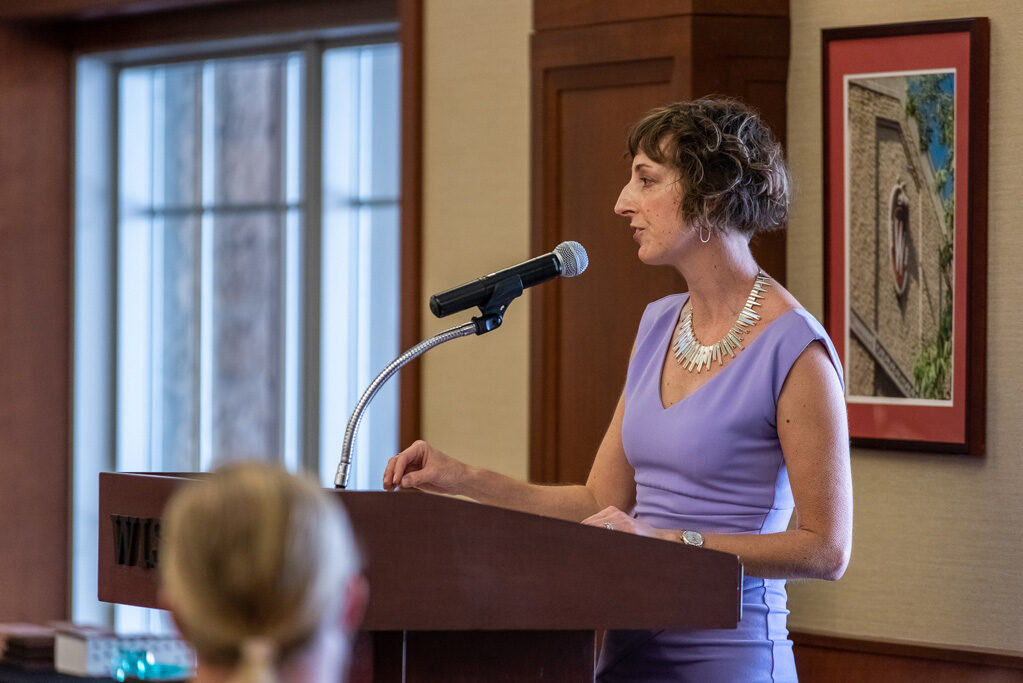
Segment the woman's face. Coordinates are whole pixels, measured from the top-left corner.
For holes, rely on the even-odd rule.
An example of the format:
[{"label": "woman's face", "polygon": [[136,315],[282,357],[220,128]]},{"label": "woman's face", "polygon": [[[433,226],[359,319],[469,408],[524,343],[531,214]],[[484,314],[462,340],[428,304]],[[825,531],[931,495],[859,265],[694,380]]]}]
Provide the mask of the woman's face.
[{"label": "woman's face", "polygon": [[676,265],[689,242],[693,239],[695,231],[684,225],[679,216],[679,207],[681,200],[681,189],[677,172],[648,158],[644,153],[640,152],[633,159],[630,181],[623,188],[614,209],[616,213],[629,219],[634,238],[639,245],[638,257],[647,265]]}]

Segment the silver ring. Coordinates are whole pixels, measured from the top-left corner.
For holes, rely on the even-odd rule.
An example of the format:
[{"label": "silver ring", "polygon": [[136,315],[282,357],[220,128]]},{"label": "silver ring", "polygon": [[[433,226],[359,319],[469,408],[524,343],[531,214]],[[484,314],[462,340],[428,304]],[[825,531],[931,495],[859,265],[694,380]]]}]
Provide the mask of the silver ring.
[{"label": "silver ring", "polygon": [[613,531],[616,529],[615,528],[612,523],[608,522],[604,522],[604,527],[609,530]]}]

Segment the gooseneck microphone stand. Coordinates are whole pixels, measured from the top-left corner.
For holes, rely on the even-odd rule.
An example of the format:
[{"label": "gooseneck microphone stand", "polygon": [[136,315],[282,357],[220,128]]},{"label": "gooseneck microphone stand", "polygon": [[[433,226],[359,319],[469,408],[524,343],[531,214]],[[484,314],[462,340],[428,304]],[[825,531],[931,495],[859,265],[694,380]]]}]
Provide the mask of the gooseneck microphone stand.
[{"label": "gooseneck microphone stand", "polygon": [[364,412],[380,388],[402,367],[427,351],[443,343],[472,334],[481,335],[498,328],[503,323],[503,315],[512,301],[523,293],[522,279],[517,274],[500,281],[495,287],[493,293],[485,305],[478,306],[482,314],[472,318],[470,322],[446,330],[421,342],[398,357],[380,372],[359,399],[347,424],[342,449],[341,458],[335,478],[335,489],[346,489],[350,474],[352,453],[355,437]]}]

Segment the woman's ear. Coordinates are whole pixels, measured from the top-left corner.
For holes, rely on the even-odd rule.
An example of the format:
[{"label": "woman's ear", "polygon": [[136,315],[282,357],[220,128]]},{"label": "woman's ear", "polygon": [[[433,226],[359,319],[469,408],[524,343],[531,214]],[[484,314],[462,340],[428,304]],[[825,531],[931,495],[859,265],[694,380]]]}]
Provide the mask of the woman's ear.
[{"label": "woman's ear", "polygon": [[345,588],[345,594],[340,615],[340,625],[343,633],[352,633],[357,631],[362,622],[368,605],[369,593],[369,584],[364,574],[358,573],[351,578]]}]

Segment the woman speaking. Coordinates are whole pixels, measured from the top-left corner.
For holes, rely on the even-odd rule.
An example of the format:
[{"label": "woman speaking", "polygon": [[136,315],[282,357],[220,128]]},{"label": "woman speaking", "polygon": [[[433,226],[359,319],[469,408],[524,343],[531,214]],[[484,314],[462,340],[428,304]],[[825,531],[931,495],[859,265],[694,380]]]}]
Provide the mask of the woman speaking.
[{"label": "woman speaking", "polygon": [[777,282],[759,267],[748,246],[754,234],[779,228],[788,216],[790,182],[780,146],[760,118],[742,103],[728,99],[703,99],[654,109],[634,125],[627,138],[632,170],[613,210],[624,219],[645,265],[675,267],[689,289],[649,304],[640,321],[621,396],[584,485],[550,486],[528,484],[464,464],[420,440],[389,461],[382,480],[385,489],[406,488],[466,496],[491,504],[738,555],[744,566],[742,618],[736,630],[676,631],[608,631],[597,668],[597,681],[713,681],[717,682],[796,681],[795,667],[786,627],[785,579],[837,579],[843,574],[851,551],[852,499],[847,426],[840,361],[823,327]]}]

